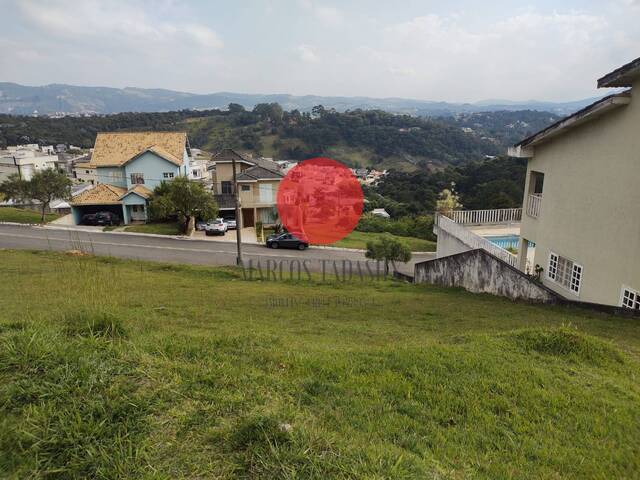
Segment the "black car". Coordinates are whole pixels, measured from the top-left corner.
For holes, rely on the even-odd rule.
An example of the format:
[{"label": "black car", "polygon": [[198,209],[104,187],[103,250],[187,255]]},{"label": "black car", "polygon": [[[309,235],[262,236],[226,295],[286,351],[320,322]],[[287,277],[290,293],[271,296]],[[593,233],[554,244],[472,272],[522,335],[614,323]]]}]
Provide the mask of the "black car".
[{"label": "black car", "polygon": [[302,250],[308,248],[309,244],[302,240],[289,233],[281,233],[283,234],[271,235],[267,238],[266,244],[268,248],[292,248]]},{"label": "black car", "polygon": [[95,225],[99,226],[104,225],[118,225],[120,222],[120,218],[117,214],[110,212],[106,211],[102,211],[94,214],[86,214],[82,216],[81,223],[85,225]]}]

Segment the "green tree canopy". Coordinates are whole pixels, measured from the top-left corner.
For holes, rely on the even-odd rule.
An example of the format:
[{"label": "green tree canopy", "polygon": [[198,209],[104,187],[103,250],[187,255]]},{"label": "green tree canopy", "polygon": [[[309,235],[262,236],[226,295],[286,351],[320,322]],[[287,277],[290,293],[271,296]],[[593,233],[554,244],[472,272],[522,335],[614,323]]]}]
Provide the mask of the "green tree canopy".
[{"label": "green tree canopy", "polygon": [[44,169],[33,174],[30,180],[24,180],[15,174],[10,176],[7,180],[0,184],[0,190],[5,197],[18,201],[27,199],[36,200],[41,203],[41,221],[44,222],[46,212],[52,200],[57,199],[67,199],[71,197],[71,180],[65,175],[52,169]]},{"label": "green tree canopy", "polygon": [[193,219],[197,217],[207,220],[214,218],[218,212],[218,208],[212,194],[205,189],[202,184],[190,180],[184,176],[180,176],[169,182],[162,182],[154,191],[154,196],[150,203],[151,217],[158,219],[165,219],[172,216],[177,216],[183,223],[183,229],[187,234]]},{"label": "green tree canopy", "polygon": [[385,273],[388,273],[389,269],[389,263],[399,261],[405,263],[411,259],[411,253],[410,249],[405,243],[398,240],[389,235],[385,234],[377,240],[367,242],[367,248],[365,254],[366,258],[385,262]]}]

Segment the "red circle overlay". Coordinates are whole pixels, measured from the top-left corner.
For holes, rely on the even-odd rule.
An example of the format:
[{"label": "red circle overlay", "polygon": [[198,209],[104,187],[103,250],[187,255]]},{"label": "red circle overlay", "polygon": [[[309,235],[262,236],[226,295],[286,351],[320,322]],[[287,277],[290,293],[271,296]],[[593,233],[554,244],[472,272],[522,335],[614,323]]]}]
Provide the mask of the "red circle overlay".
[{"label": "red circle overlay", "polygon": [[363,193],[358,181],[349,168],[333,159],[319,157],[303,161],[290,170],[280,184],[277,195],[277,209],[282,223],[288,231],[306,242],[316,244],[331,244],[347,236],[357,225],[363,209]]}]

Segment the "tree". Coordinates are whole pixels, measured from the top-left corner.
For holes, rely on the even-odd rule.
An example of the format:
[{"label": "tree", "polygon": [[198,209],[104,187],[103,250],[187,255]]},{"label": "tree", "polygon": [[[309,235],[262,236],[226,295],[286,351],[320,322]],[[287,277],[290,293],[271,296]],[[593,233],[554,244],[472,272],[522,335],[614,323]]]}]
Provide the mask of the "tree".
[{"label": "tree", "polygon": [[439,199],[436,204],[436,210],[440,213],[446,214],[451,212],[454,210],[462,208],[462,204],[459,201],[459,197],[453,188],[455,184],[452,184],[452,188],[442,190],[439,195]]},{"label": "tree", "polygon": [[237,103],[229,103],[228,108],[229,113],[238,113],[245,112],[245,107]]},{"label": "tree", "polygon": [[153,198],[150,203],[151,216],[155,218],[167,218],[171,216],[178,216],[183,223],[183,231],[188,234],[196,217],[206,220],[216,217],[218,211],[218,207],[211,193],[206,191],[202,184],[190,180],[184,176],[180,176],[169,182],[163,182],[155,188]]},{"label": "tree", "polygon": [[399,261],[405,263],[411,259],[411,252],[409,247],[403,242],[396,239],[390,235],[386,234],[381,236],[378,240],[367,242],[366,246],[367,248],[365,254],[366,258],[372,259],[380,261],[384,261],[385,271],[385,275],[388,274],[389,268],[389,263]]},{"label": "tree", "polygon": [[6,197],[16,200],[30,199],[39,201],[42,205],[41,210],[41,222],[44,223],[46,211],[49,206],[51,201],[55,199],[67,199],[71,197],[71,180],[65,175],[52,169],[45,169],[33,174],[31,179],[27,181],[23,180],[16,175],[12,175],[4,182],[0,185],[0,189]]},{"label": "tree", "polygon": [[20,175],[16,173],[9,176],[5,181],[0,184],[0,194],[2,194],[3,198],[9,200],[22,201],[28,198],[28,182],[22,179]]}]

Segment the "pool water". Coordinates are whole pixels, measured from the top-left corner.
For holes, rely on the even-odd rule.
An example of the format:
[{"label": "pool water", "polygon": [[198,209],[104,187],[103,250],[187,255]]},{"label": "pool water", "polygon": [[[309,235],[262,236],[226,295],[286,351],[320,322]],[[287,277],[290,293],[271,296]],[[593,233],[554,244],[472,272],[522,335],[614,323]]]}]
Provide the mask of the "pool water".
[{"label": "pool water", "polygon": [[519,235],[500,235],[498,236],[485,236],[485,238],[495,245],[500,247],[506,249],[512,248],[517,250],[519,247]]}]

